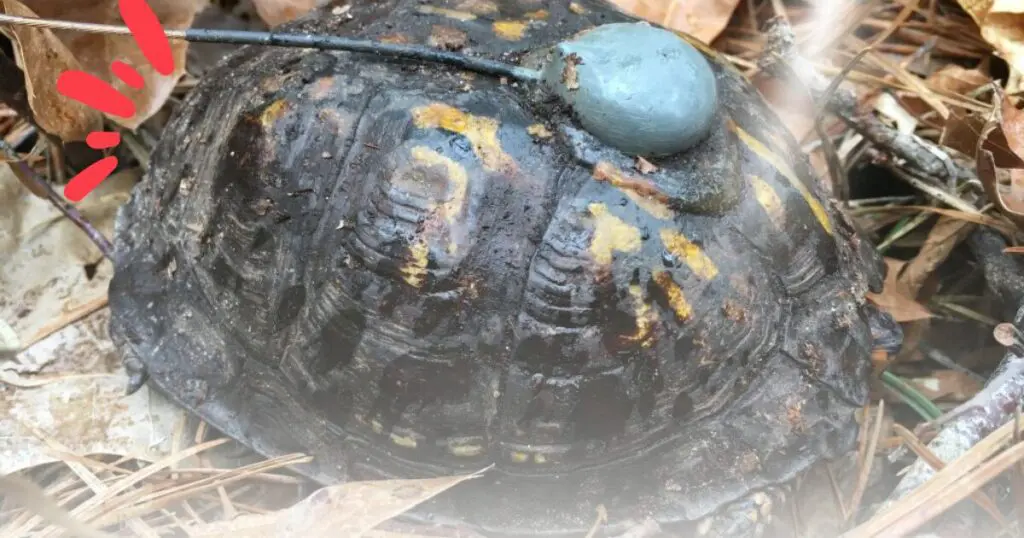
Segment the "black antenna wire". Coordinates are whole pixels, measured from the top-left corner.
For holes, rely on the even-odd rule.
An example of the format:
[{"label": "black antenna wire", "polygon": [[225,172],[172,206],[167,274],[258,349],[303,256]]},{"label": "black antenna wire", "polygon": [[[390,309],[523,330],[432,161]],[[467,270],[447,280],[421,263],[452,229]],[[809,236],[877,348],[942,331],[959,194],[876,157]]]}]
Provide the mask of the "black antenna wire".
[{"label": "black antenna wire", "polygon": [[[502,62],[434,49],[427,46],[395,44],[327,35],[191,28],[184,30],[164,30],[167,39],[178,39],[193,43],[219,43],[245,45],[253,45],[345,51],[372,54],[384,57],[408,59],[452,66],[484,74],[528,82],[538,81],[541,75],[538,71]],[[131,31],[127,26],[87,23],[0,14],[0,24],[6,24],[103,34],[130,35]]]}]

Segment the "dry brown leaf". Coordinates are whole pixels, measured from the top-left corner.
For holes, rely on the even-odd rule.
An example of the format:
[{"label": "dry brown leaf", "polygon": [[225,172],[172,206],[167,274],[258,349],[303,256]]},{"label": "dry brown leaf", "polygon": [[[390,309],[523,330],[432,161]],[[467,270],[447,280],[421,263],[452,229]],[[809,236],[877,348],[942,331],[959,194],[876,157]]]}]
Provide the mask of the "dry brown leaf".
[{"label": "dry brown leaf", "polygon": [[[1016,108],[1008,96],[1004,95],[1001,104],[1001,131],[1005,136],[1010,149],[1018,156],[1024,158],[1024,112]],[[1010,169],[1010,177],[1011,181],[1009,191],[1006,195],[1001,197],[1006,208],[1019,213],[1024,211],[1024,170],[1018,168]]]},{"label": "dry brown leaf", "polygon": [[[175,69],[169,76],[160,75],[149,63],[131,36],[106,35],[69,31],[33,30],[50,36],[48,46],[32,48],[33,53],[25,62],[33,69],[52,69],[38,76],[28,73],[35,84],[51,84],[55,87],[57,75],[65,69],[80,69],[107,81],[116,89],[130,98],[136,106],[136,114],[130,118],[107,116],[110,120],[133,130],[160,109],[185,71],[188,42],[181,40],[170,40]],[[24,5],[41,17],[92,23],[121,24],[117,0],[85,0],[74,2],[63,0],[23,0]],[[178,30],[190,27],[196,14],[208,4],[208,0],[148,0],[148,4],[157,16],[165,30]],[[110,65],[113,60],[120,60],[135,68],[143,78],[144,86],[140,89],[130,87],[111,73]],[[76,61],[73,67],[61,66],[49,68],[51,54],[72,55]],[[84,133],[78,138],[60,137],[65,140],[84,139]],[[5,4],[15,4],[17,0],[1,0]],[[33,111],[39,116],[39,109],[33,104]],[[53,41],[54,35],[63,48]],[[98,112],[92,112],[101,118]]]},{"label": "dry brown leaf", "polygon": [[917,297],[926,280],[942,262],[946,260],[949,255],[961,240],[963,240],[976,225],[970,222],[941,215],[936,223],[929,232],[926,240],[916,257],[909,262],[907,266],[900,276],[901,281],[909,288],[913,297]]},{"label": "dry brown leaf", "polygon": [[260,18],[270,27],[274,27],[293,20],[304,15],[316,7],[321,3],[317,0],[253,0],[253,4]]},{"label": "dry brown leaf", "polygon": [[898,322],[908,322],[932,317],[932,313],[925,307],[915,300],[915,294],[899,276],[907,262],[890,258],[884,258],[888,269],[882,294],[869,293],[868,298],[880,308],[887,312]]},{"label": "dry brown leaf", "polygon": [[[929,75],[925,81],[925,86],[941,94],[951,94],[960,96],[992,81],[990,77],[977,69],[968,69],[955,64],[948,64]],[[908,111],[916,115],[923,115],[932,108],[915,93],[909,92],[902,92],[898,95],[900,101]],[[959,113],[963,113],[961,109],[956,109]],[[951,116],[955,110],[950,110]]]},{"label": "dry brown leaf", "polygon": [[[939,142],[942,146],[951,148],[966,155],[974,155],[978,141],[988,119],[978,114],[959,111],[951,111],[950,116],[946,121],[940,136]],[[1024,167],[1024,161],[1010,149],[1009,143],[1001,129],[994,129],[984,143],[983,148],[993,154],[995,165],[1001,168],[1017,168]]]},{"label": "dry brown leaf", "polygon": [[980,28],[982,37],[1014,68],[1020,72],[1024,72],[1024,3],[1020,0],[956,0],[959,4],[974,20]]},{"label": "dry brown leaf", "polygon": [[[81,69],[81,65],[75,57],[50,30],[21,26],[2,25],[0,32],[9,37],[14,47],[16,62],[26,74],[25,81],[29,104],[40,128],[66,141],[83,141],[90,131],[100,128],[102,124],[102,114],[78,102],[63,96],[57,91],[57,81],[61,72],[71,69]],[[0,11],[7,14],[26,17],[40,16],[27,6],[15,0],[0,0]]]},{"label": "dry brown leaf", "polygon": [[739,2],[738,0],[692,0],[688,1],[678,0],[612,0],[619,8],[633,15],[675,30],[689,34],[706,43],[711,43],[725,28]]},{"label": "dry brown leaf", "polygon": [[[931,279],[932,286],[925,287],[937,267],[945,260],[960,241],[964,239],[976,224],[972,222],[948,216],[942,215],[931,229],[919,252],[903,269],[897,277],[899,281],[905,288],[907,296],[920,300],[925,299],[933,291],[935,280]],[[916,350],[919,343],[928,329],[929,320],[924,319],[913,321],[904,327],[904,343],[895,360],[900,361],[904,360]]]},{"label": "dry brown leaf", "polygon": [[992,78],[977,69],[969,69],[950,63],[928,76],[926,82],[928,86],[938,91],[959,95],[964,94],[990,82]]},{"label": "dry brown leaf", "polygon": [[412,480],[388,480],[353,482],[322,488],[298,503],[284,510],[272,513],[241,516],[233,520],[189,527],[186,534],[192,538],[207,537],[220,537],[229,532],[234,538],[267,538],[281,536],[304,536],[312,538],[323,538],[339,536],[358,538],[380,524],[408,510],[465,480],[476,478],[479,474]]}]

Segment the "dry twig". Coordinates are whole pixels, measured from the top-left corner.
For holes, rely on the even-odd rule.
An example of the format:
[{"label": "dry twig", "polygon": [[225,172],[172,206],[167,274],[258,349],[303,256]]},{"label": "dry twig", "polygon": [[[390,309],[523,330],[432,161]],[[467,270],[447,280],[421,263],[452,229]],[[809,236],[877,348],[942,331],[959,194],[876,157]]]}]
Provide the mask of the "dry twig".
[{"label": "dry twig", "polygon": [[0,151],[21,180],[29,182],[28,186],[34,193],[41,194],[48,199],[51,203],[84,232],[106,258],[112,259],[113,247],[109,240],[98,230],[72,205],[59,195],[46,179],[42,178],[31,169],[7,143],[0,139]]}]

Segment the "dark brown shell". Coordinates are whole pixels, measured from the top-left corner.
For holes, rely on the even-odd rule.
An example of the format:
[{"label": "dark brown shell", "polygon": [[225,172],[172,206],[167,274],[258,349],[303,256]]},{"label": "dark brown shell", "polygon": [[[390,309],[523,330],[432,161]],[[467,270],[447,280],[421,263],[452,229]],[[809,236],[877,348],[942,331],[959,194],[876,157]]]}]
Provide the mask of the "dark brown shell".
[{"label": "dark brown shell", "polygon": [[[787,480],[816,460],[849,447],[855,433],[854,411],[866,398],[871,338],[865,291],[881,287],[881,265],[820,190],[795,143],[740,75],[715,60],[723,109],[709,140],[682,155],[657,161],[658,171],[642,175],[631,158],[596,143],[562,110],[525,87],[440,66],[393,62],[344,53],[246,47],[216,67],[185,101],[152,157],[149,172],[118,220],[116,274],[111,286],[112,332],[128,359],[144,363],[155,385],[216,427],[268,456],[301,451],[316,458],[301,471],[320,481],[465,473],[494,464],[496,468],[421,507],[418,513],[505,534],[585,533],[600,502],[608,509],[612,527],[651,516],[663,524],[695,521],[756,488]],[[393,0],[354,3],[348,15],[321,14],[291,28],[453,48],[510,61],[601,23],[632,20],[599,1],[434,2]]]}]

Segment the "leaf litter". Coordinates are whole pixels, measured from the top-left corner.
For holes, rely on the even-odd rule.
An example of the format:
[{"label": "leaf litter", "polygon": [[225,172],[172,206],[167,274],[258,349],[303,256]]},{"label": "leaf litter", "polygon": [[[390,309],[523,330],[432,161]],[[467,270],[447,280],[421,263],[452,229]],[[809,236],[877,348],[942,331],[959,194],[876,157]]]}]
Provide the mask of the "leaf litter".
[{"label": "leaf litter", "polygon": [[[56,83],[61,72],[68,69],[81,69],[81,65],[72,53],[48,30],[0,27],[0,31],[12,39],[17,63],[25,72],[29,103],[41,128],[65,140],[84,140],[87,134],[101,126],[102,118],[97,112],[85,105],[65,97],[58,92]],[[39,16],[33,11],[16,0],[2,0],[0,6],[6,14],[22,16]],[[39,59],[33,58],[37,53],[43,55]]]},{"label": "leaf litter", "polygon": [[[1021,74],[1019,7],[1011,2],[842,1],[823,6],[776,0],[618,1],[620,8],[678,30],[690,32],[722,53],[766,95],[813,162],[842,207],[884,251],[889,272],[882,291],[869,299],[901,323],[908,337],[901,353],[875,361],[882,375],[864,412],[858,453],[812,470],[800,485],[789,521],[801,536],[905,536],[922,529],[945,537],[980,531],[996,536],[1021,514],[1005,502],[1005,477],[1024,454],[998,403],[1013,399],[1018,368],[991,335],[991,323],[1001,321],[1024,297],[1024,290],[1005,300],[991,294],[1000,266],[1013,266],[1021,235],[1012,215],[985,199],[985,178],[992,178],[1009,208],[1019,207],[1021,170],[1019,92]],[[171,446],[144,457],[89,458],[73,440],[38,434],[51,465],[36,464],[23,473],[41,479],[50,495],[84,523],[113,530],[124,524],[137,536],[174,532],[262,536],[300,531],[315,537],[347,524],[353,535],[388,535],[393,516],[469,477],[446,477],[425,481],[357,482],[303,493],[302,481],[285,469],[305,456],[238,461],[217,452],[233,444],[225,439],[208,440],[202,422],[192,437],[178,420],[171,431],[161,430]],[[76,271],[52,271],[52,277],[92,294],[97,303],[58,308],[60,297],[40,294],[40,314],[20,317],[5,303],[6,341],[22,351],[1,370],[7,392],[27,394],[74,381],[67,394],[89,390],[122,374],[101,369],[104,337],[91,324],[104,318],[103,298]],[[71,64],[104,71],[118,45],[38,33],[16,37],[53,47],[53,56],[15,54],[36,87],[30,92],[39,127],[70,142],[92,121],[37,82]],[[835,93],[853,96],[853,108],[833,106],[817,115],[822,96],[767,72],[762,61],[772,37],[768,24],[777,19],[787,22],[814,78],[843,77]],[[323,5],[311,0],[264,0],[238,3],[229,16],[248,10],[265,27],[275,27]],[[168,97],[192,87],[176,75],[153,83],[153,92],[137,96],[141,112],[135,127],[148,118],[161,121]],[[48,16],[98,22],[116,22],[94,2],[71,7],[51,0],[23,4]],[[96,276],[104,265],[73,225],[65,233],[79,254],[52,260],[54,266],[96,263]],[[47,527],[42,536],[57,536],[54,522],[11,506],[15,521],[0,536]],[[190,24],[201,5],[151,3],[168,8],[181,28]],[[0,134],[24,140],[25,124],[0,109]],[[975,236],[990,231],[1007,243],[995,253],[981,250]],[[993,155],[992,175],[974,164],[979,146]],[[955,514],[966,515],[971,525],[957,528]],[[105,232],[103,217],[90,216]],[[206,9],[229,10],[215,2]],[[71,58],[59,46],[77,52]]]},{"label": "leaf litter", "polygon": [[[90,130],[98,129],[104,118],[129,129],[134,129],[161,109],[184,72],[188,43],[181,40],[170,40],[175,69],[170,75],[161,75],[148,62],[131,36],[103,35],[67,30],[54,31],[40,28],[21,27],[13,30],[18,42],[25,42],[16,52],[19,65],[28,66],[27,75],[33,112],[42,128],[66,141],[83,141]],[[135,114],[128,118],[104,114],[57,94],[56,83],[59,74],[68,69],[83,70],[111,84],[115,89],[129,97],[135,105]],[[116,0],[91,0],[87,2],[69,2],[65,0],[0,0],[6,13],[92,23],[121,24]],[[166,30],[185,29],[190,27],[198,11],[206,4],[206,0],[148,0],[149,4]],[[113,60],[119,60],[133,67],[143,78],[144,86],[140,88],[131,87],[114,75],[109,66]]]},{"label": "leaf litter", "polygon": [[[107,332],[106,290],[111,274],[110,265],[89,241],[51,205],[25,189],[6,165],[0,165],[0,265],[5,268],[0,278],[0,318],[6,327],[4,340],[11,352],[0,359],[0,408],[0,474],[8,474],[63,459],[49,447],[55,441],[76,454],[113,454],[145,459],[164,455],[170,447],[170,432],[182,413],[168,402],[145,390],[124,398],[125,377]],[[79,207],[103,233],[110,233],[114,214],[138,178],[130,169],[105,182]]]},{"label": "leaf litter", "polygon": [[[0,275],[0,318],[12,326],[24,346],[31,346],[65,325],[101,309],[106,303],[107,288],[112,272],[112,265],[80,231],[46,200],[34,195],[24,188],[6,164],[0,164],[0,203],[3,207],[0,217],[0,257],[4,269]],[[138,171],[126,170],[106,180],[77,207],[103,234],[109,236],[112,231],[115,211],[128,198],[130,188],[138,181]]]}]

